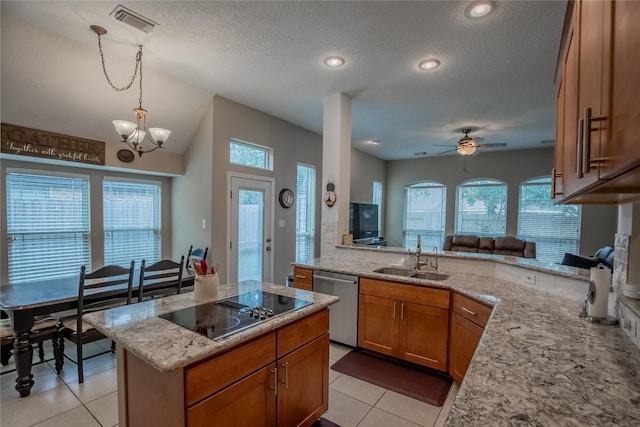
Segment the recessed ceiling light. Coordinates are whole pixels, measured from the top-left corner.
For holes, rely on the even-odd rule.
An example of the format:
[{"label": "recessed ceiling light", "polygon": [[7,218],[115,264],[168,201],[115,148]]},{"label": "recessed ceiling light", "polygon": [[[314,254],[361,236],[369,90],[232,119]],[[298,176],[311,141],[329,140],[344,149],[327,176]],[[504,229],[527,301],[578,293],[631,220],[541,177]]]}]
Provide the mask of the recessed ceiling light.
[{"label": "recessed ceiling light", "polygon": [[465,15],[469,18],[478,18],[486,15],[492,11],[493,7],[493,1],[479,1],[473,3],[467,7],[465,11]]},{"label": "recessed ceiling light", "polygon": [[328,66],[334,68],[336,68],[342,66],[345,62],[344,58],[343,58],[339,56],[329,56],[324,59],[324,63]]},{"label": "recessed ceiling light", "polygon": [[440,61],[436,59],[428,59],[421,61],[418,65],[418,67],[423,70],[432,70],[436,68],[440,65]]}]

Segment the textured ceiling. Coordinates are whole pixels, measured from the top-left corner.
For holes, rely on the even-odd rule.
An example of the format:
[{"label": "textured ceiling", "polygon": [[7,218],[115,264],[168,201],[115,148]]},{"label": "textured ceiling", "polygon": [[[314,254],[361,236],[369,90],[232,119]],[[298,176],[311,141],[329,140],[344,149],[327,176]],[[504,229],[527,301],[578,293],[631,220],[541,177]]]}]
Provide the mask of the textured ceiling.
[{"label": "textured ceiling", "polygon": [[[179,2],[141,1],[120,3],[160,24],[151,33],[144,33],[115,20],[110,14],[119,2],[2,1],[2,121],[113,142],[119,140],[109,120],[116,118],[131,119],[130,109],[137,105],[137,91],[115,92],[106,83],[100,67],[96,37],[88,27],[95,23],[110,31],[102,40],[109,72],[116,83],[124,84],[132,71],[137,44],[144,44],[144,107],[149,110],[149,125],[170,128],[173,132],[166,149],[184,153],[214,93],[275,116],[321,134],[324,96],[342,91],[352,98],[352,133],[353,147],[384,159],[414,158],[418,152],[432,156],[448,149],[433,144],[455,144],[460,137],[459,128],[478,128],[472,135],[484,138],[484,143],[507,143],[506,150],[541,147],[541,141],[554,139],[554,74],[564,16],[565,1],[498,1],[492,14],[472,21],[463,14],[470,2],[445,1],[377,2],[326,1],[258,2]],[[328,69],[321,60],[332,53],[345,57],[346,65],[339,69]],[[438,58],[442,65],[431,73],[417,69],[418,61],[430,57]],[[364,143],[371,138],[381,141],[377,147]]]}]

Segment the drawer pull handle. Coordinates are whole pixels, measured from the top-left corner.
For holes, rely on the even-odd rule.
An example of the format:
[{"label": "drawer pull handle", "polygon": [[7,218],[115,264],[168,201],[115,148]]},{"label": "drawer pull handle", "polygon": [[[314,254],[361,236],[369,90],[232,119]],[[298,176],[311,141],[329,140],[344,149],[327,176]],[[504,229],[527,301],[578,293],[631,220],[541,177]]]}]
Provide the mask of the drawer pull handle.
[{"label": "drawer pull handle", "polygon": [[296,274],[295,276],[296,278],[305,279],[308,277],[304,275],[302,275]]},{"label": "drawer pull handle", "polygon": [[401,320],[404,320],[404,303],[401,303]]},{"label": "drawer pull handle", "polygon": [[473,311],[466,308],[467,307],[462,307],[462,310],[474,316],[477,316],[477,313],[473,312]]}]

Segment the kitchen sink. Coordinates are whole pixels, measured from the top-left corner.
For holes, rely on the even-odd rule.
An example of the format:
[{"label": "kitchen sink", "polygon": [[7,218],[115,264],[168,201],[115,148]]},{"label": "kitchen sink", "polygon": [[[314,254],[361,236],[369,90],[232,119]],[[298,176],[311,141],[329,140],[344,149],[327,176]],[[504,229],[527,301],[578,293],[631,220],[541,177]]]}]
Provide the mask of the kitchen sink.
[{"label": "kitchen sink", "polygon": [[421,272],[414,272],[410,277],[414,278],[425,279],[429,280],[440,281],[448,279],[450,276],[446,274],[439,273],[433,272],[425,272],[419,271]]},{"label": "kitchen sink", "polygon": [[381,268],[375,269],[374,272],[379,273],[394,275],[408,277],[415,273],[412,269],[396,267],[383,267]]},{"label": "kitchen sink", "polygon": [[438,273],[434,272],[416,271],[412,269],[407,268],[395,267],[383,267],[374,270],[374,272],[379,273],[400,276],[407,277],[430,280],[438,281],[447,280],[450,276],[446,274]]}]

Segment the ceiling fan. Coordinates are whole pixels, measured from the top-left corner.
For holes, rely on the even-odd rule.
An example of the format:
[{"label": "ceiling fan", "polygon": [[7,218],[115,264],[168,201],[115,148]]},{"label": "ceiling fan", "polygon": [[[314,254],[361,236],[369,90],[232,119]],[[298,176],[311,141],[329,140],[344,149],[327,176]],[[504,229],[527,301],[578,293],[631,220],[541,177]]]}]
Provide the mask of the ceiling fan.
[{"label": "ceiling fan", "polygon": [[459,155],[468,156],[477,154],[477,148],[491,148],[504,147],[508,144],[502,143],[480,144],[483,138],[474,138],[467,135],[473,130],[469,128],[465,128],[461,131],[465,134],[458,142],[457,146],[449,145],[443,145],[435,144],[435,146],[452,147],[455,147],[437,154],[440,155],[454,151],[457,151]]}]

